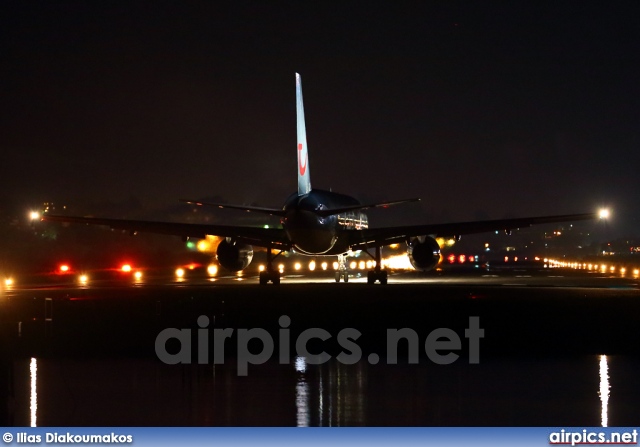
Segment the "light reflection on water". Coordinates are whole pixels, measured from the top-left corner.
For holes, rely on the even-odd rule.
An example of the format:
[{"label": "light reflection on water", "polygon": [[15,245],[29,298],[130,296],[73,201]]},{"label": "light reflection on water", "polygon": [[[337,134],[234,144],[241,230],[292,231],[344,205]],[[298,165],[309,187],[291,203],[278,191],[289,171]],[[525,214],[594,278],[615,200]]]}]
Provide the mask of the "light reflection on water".
[{"label": "light reflection on water", "polygon": [[[293,365],[280,365],[274,362],[250,367],[248,377],[238,377],[235,365],[166,365],[150,359],[35,359],[14,361],[16,408],[15,425],[66,426],[108,425],[113,426],[206,425],[329,426],[527,425],[589,425],[608,425],[610,356],[594,356],[568,359],[518,360],[507,359],[486,361],[478,365],[458,364],[439,366],[431,364],[409,365],[370,365],[365,362],[346,366],[334,360],[322,365],[310,365],[298,357]],[[616,357],[615,362],[630,371],[636,371],[638,359]],[[616,426],[636,416],[638,408],[630,408],[634,413],[613,422]],[[638,389],[634,387],[631,398],[638,396]],[[593,391],[600,379],[599,394]]]},{"label": "light reflection on water", "polygon": [[37,359],[31,357],[30,364],[30,427],[37,427]]},{"label": "light reflection on water", "polygon": [[608,369],[607,356],[601,354],[600,359],[600,368],[599,372],[600,376],[600,381],[599,394],[601,402],[601,423],[602,427],[608,427],[608,410],[609,392],[610,388],[609,381]]}]

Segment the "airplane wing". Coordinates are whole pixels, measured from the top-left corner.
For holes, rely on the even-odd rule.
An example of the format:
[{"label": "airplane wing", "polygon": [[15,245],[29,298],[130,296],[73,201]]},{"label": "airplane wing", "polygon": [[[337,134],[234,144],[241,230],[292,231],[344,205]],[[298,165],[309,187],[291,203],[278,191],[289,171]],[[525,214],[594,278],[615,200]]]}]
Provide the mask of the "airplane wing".
[{"label": "airplane wing", "polygon": [[326,217],[338,214],[340,214],[352,211],[369,209],[372,208],[387,208],[390,206],[412,202],[416,202],[421,200],[418,198],[414,198],[410,199],[407,199],[383,202],[371,204],[357,205],[339,208],[334,208],[318,210],[313,211],[315,214],[322,217]]},{"label": "airplane wing", "polygon": [[146,232],[180,236],[184,238],[203,238],[207,235],[211,235],[223,237],[231,237],[242,242],[257,246],[287,249],[290,244],[283,229],[241,226],[215,225],[150,221],[88,217],[83,217],[52,215],[43,215],[41,220],[54,222],[75,223],[107,226],[113,229],[128,231],[132,234],[139,232]]},{"label": "airplane wing", "polygon": [[406,241],[408,238],[425,235],[436,237],[454,237],[463,235],[495,231],[504,231],[508,233],[512,230],[539,224],[575,221],[596,219],[600,217],[600,213],[577,214],[493,220],[436,224],[390,227],[365,229],[357,231],[345,231],[349,238],[353,249],[362,249],[368,247],[381,246]]},{"label": "airplane wing", "polygon": [[222,209],[226,208],[231,209],[239,210],[249,212],[257,212],[272,215],[279,216],[283,216],[287,213],[281,209],[267,208],[263,207],[232,205],[198,201],[194,200],[186,199],[179,199],[180,203],[181,202],[198,206],[205,206],[216,207]]}]

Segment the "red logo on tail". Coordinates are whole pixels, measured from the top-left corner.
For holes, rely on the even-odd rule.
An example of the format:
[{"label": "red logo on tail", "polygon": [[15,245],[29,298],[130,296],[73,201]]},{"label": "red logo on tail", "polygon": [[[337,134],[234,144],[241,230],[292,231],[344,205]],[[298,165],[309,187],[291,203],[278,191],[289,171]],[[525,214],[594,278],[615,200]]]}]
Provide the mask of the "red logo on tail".
[{"label": "red logo on tail", "polygon": [[307,164],[307,155],[306,150],[304,160],[302,158],[302,151],[303,147],[302,143],[298,143],[298,152],[299,172],[301,176],[305,175]]}]

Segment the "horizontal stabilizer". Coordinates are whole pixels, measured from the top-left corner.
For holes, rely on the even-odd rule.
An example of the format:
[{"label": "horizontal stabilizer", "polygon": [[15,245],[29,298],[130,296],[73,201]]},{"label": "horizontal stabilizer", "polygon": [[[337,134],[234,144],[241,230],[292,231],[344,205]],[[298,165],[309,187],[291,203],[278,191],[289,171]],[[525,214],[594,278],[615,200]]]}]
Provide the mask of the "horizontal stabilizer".
[{"label": "horizontal stabilizer", "polygon": [[234,205],[213,203],[207,202],[203,202],[194,200],[180,199],[180,201],[186,203],[199,206],[205,206],[216,207],[222,209],[231,209],[240,210],[248,212],[255,212],[272,215],[279,216],[284,216],[285,212],[281,209],[277,209],[260,207],[253,207],[241,205]]},{"label": "horizontal stabilizer", "polygon": [[372,208],[386,208],[390,206],[404,203],[421,201],[419,198],[414,198],[410,199],[406,199],[387,202],[383,202],[374,204],[358,205],[351,206],[340,208],[329,209],[319,210],[314,211],[318,216],[325,217],[344,213],[352,211],[369,209]]}]

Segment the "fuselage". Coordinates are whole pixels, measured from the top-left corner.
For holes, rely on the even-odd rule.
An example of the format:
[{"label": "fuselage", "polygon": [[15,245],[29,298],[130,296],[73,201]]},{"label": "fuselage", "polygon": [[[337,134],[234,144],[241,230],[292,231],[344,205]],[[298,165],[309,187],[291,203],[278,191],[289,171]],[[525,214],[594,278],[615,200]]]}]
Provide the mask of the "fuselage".
[{"label": "fuselage", "polygon": [[294,193],[285,202],[283,209],[286,213],[281,222],[294,249],[299,252],[311,255],[333,255],[346,253],[349,249],[346,238],[339,237],[343,231],[363,229],[368,227],[368,219],[365,213],[358,210],[335,214],[324,217],[314,213],[318,210],[328,210],[362,205],[357,199],[346,195],[327,191],[313,189],[308,194],[300,195]]}]

